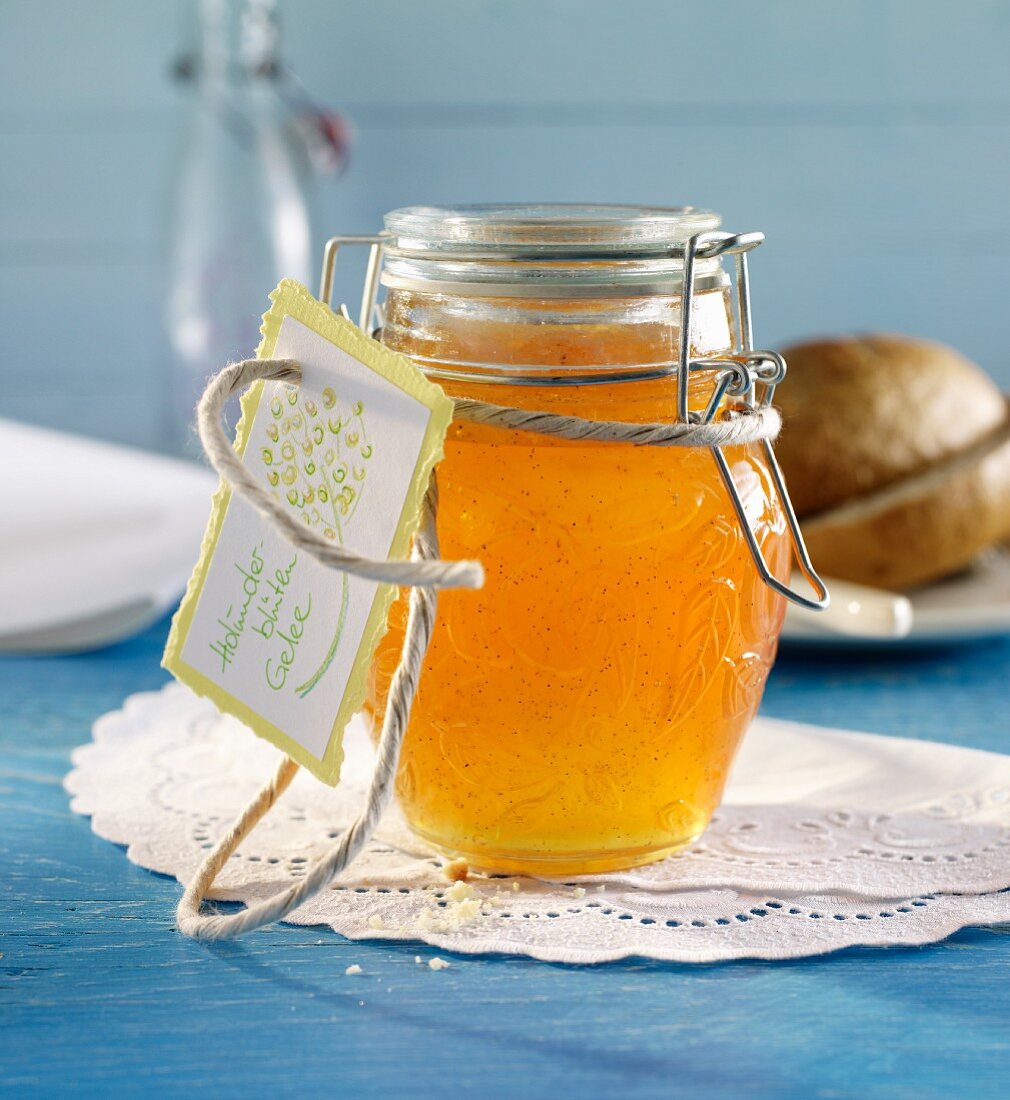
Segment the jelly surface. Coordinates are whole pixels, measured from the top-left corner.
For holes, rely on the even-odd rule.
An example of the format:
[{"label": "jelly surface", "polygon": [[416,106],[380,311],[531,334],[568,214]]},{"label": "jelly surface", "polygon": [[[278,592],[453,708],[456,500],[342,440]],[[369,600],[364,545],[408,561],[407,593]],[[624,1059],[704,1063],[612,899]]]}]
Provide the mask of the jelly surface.
[{"label": "jelly surface", "polygon": [[[434,844],[492,870],[570,874],[646,863],[697,838],[719,801],[735,751],[757,708],[775,652],[783,601],[760,581],[711,455],[707,450],[573,442],[458,422],[450,429],[440,467],[438,530],[443,558],[479,558],[487,576],[482,591],[441,592],[435,629],[403,746],[397,785],[399,802],[413,830]],[[450,394],[600,419],[667,422],[676,416],[676,382],[668,379],[575,386],[504,386],[440,380]],[[735,447],[725,453],[771,568],[782,577],[788,556],[784,522],[758,447]],[[407,602],[400,594],[373,667],[369,709],[380,714],[403,639]],[[596,357],[623,334],[601,332]],[[556,356],[564,355],[564,333],[552,333]],[[709,381],[692,394],[692,405],[703,405]],[[544,333],[531,335],[543,354]]]}]

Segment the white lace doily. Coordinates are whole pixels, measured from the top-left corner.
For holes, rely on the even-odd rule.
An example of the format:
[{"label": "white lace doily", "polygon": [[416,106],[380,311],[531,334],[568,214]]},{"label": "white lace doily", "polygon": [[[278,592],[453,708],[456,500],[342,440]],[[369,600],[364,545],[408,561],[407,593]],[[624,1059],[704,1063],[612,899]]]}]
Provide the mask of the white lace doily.
[{"label": "white lace doily", "polygon": [[[754,723],[735,768],[725,802],[705,835],[692,849],[643,869],[551,883],[542,880],[474,877],[457,887],[442,874],[442,862],[408,833],[396,814],[389,814],[377,836],[346,874],[290,917],[292,923],[328,925],[350,939],[419,940],[449,951],[518,953],[550,961],[595,962],[635,956],[681,961],[801,957],[853,946],[932,943],[965,926],[1010,922],[1010,861],[1010,757],[935,744],[830,730],[764,719]],[[93,742],[76,750],[67,785],[76,811],[91,816],[96,834],[127,847],[131,861],[185,881],[218,835],[276,767],[277,751],[177,684],[136,697],[95,724]],[[303,772],[223,870],[215,898],[248,902],[283,888],[299,875],[353,816],[369,773],[371,750],[362,729],[351,727],[342,784],[331,790]]]}]

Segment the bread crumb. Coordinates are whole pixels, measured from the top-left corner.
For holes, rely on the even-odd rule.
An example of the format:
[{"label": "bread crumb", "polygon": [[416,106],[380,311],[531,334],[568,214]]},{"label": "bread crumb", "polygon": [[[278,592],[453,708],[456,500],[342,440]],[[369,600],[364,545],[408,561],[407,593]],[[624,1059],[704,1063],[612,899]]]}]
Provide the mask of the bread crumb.
[{"label": "bread crumb", "polygon": [[384,922],[381,916],[376,914],[368,917],[368,924],[370,928],[380,930],[385,928]]},{"label": "bread crumb", "polygon": [[482,907],[480,898],[469,898],[458,902],[448,911],[452,922],[457,928],[473,920],[482,914]]},{"label": "bread crumb", "polygon": [[362,969],[360,965],[356,964],[352,964],[345,969],[345,975],[356,975],[362,973]]},{"label": "bread crumb", "polygon": [[520,884],[517,880],[513,880],[512,885],[512,890],[517,893],[520,889]]},{"label": "bread crumb", "polygon": [[428,963],[429,968],[436,971],[446,969],[450,967],[450,963],[438,957],[433,957]]},{"label": "bread crumb", "polygon": [[469,872],[468,862],[465,859],[459,858],[451,861],[442,868],[444,876],[451,881],[455,882],[467,880]]},{"label": "bread crumb", "polygon": [[450,888],[445,892],[447,897],[456,902],[460,902],[473,897],[476,892],[473,886],[462,880],[456,880]]},{"label": "bread crumb", "polygon": [[423,960],[421,956],[416,954],[415,959],[415,964],[421,964]]},{"label": "bread crumb", "polygon": [[490,897],[483,897],[480,902],[482,915],[491,915],[496,907],[503,907],[504,905],[500,891],[496,889],[494,894]]},{"label": "bread crumb", "polygon": [[480,901],[475,898],[465,900],[444,909],[427,909],[422,911],[418,918],[416,927],[422,931],[444,933],[455,931],[482,915]]},{"label": "bread crumb", "polygon": [[417,919],[416,926],[419,931],[433,931],[437,932],[448,931],[447,925],[444,919],[435,911],[431,909],[426,909],[421,911]]},{"label": "bread crumb", "polygon": [[464,881],[456,881],[451,888],[445,891],[444,897],[448,900],[444,907],[424,909],[417,919],[417,928],[422,931],[445,933],[455,931],[479,917],[485,915],[484,900],[473,887]]},{"label": "bread crumb", "polygon": [[577,885],[574,889],[573,893],[576,898],[581,898],[585,896],[586,892],[585,888]]}]

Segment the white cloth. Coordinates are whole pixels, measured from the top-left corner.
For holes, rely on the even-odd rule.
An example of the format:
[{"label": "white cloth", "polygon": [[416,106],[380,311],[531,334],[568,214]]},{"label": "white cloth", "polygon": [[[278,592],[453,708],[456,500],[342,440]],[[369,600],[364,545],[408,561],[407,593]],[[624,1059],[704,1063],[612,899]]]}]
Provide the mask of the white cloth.
[{"label": "white cloth", "polygon": [[[857,944],[919,944],[937,941],[962,927],[1010,922],[1010,860],[1010,757],[942,745],[758,719],[747,736],[723,805],[700,841],[689,850],[642,869],[558,881],[470,876],[473,898],[454,899],[438,858],[411,836],[396,813],[387,816],[374,840],[347,872],[288,919],[293,923],[327,925],[351,939],[415,940],[460,953],[503,952],[554,961],[588,963],[637,956],[688,962],[810,956]],[[75,751],[75,768],[65,780],[77,812],[90,815],[97,834],[126,847],[131,861],[185,881],[219,833],[276,767],[277,751],[177,684],[134,698],[95,724],[93,742]],[[361,728],[353,724],[346,737],[347,760],[340,786],[328,789],[303,771],[218,877],[218,899],[252,901],[291,883],[351,818],[360,801],[370,765],[371,748]]]},{"label": "white cloth", "polygon": [[217,479],[207,470],[194,464],[86,438],[0,419],[0,443],[7,465],[0,482],[0,652],[70,652],[104,646],[140,631],[177,604],[197,558]]}]

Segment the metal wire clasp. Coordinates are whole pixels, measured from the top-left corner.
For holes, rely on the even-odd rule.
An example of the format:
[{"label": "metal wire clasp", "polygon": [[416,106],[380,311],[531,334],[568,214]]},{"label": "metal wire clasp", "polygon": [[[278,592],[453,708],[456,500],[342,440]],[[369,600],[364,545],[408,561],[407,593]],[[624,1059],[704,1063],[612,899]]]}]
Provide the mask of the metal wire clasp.
[{"label": "metal wire clasp", "polygon": [[[383,234],[371,235],[346,235],[331,237],[325,243],[319,297],[326,306],[332,306],[334,274],[339,249],[344,245],[369,246],[369,252],[359,312],[358,326],[367,333],[371,333],[377,307],[376,301],[381,270]],[[344,318],[350,319],[346,304],[341,303],[338,310]],[[378,320],[381,326],[381,315]]]},{"label": "metal wire clasp", "polygon": [[[683,246],[683,277],[678,375],[678,418],[684,422],[712,420],[726,392],[742,398],[750,407],[770,405],[776,386],[786,375],[786,362],[776,351],[754,351],[747,254],[764,242],[763,232],[732,234],[713,231],[694,235]],[[765,439],[761,444],[786,520],[792,551],[801,572],[815,593],[814,599],[796,591],[774,576],[766,561],[728,463],[720,447],[711,448],[712,455],[728,493],[760,577],[768,586],[795,604],[811,610],[824,611],[830,604],[830,593],[811,562],[791,500],[771,442]],[[733,360],[692,360],[693,332],[694,271],[696,259],[718,257],[732,255],[735,263],[736,346]],[[712,397],[703,413],[692,413],[688,406],[690,370],[725,368],[717,380]]]},{"label": "metal wire clasp", "polygon": [[[683,258],[680,339],[678,363],[678,421],[685,423],[706,423],[715,416],[726,394],[740,398],[751,408],[770,405],[777,384],[786,376],[786,362],[777,352],[754,350],[747,254],[765,240],[762,232],[735,234],[712,231],[693,235],[683,246],[671,249],[669,255]],[[767,562],[721,447],[711,447],[712,455],[730,498],[755,566],[763,582],[791,602],[811,610],[825,610],[831,601],[828,589],[812,565],[772,444],[766,440],[761,443],[775,489],[785,515],[792,551],[801,572],[815,593],[814,599],[796,591],[774,576]],[[736,345],[730,358],[692,358],[696,260],[714,258],[732,255],[735,265]],[[345,245],[370,247],[359,312],[359,326],[369,334],[382,325],[382,309],[376,302],[382,263],[382,247],[387,234],[347,235],[330,238],[325,245],[319,299],[330,306],[333,291],[334,271],[339,249]],[[689,407],[690,372],[700,370],[716,372],[714,388],[704,412],[692,412]],[[347,306],[341,303],[339,312],[349,320]]]}]

